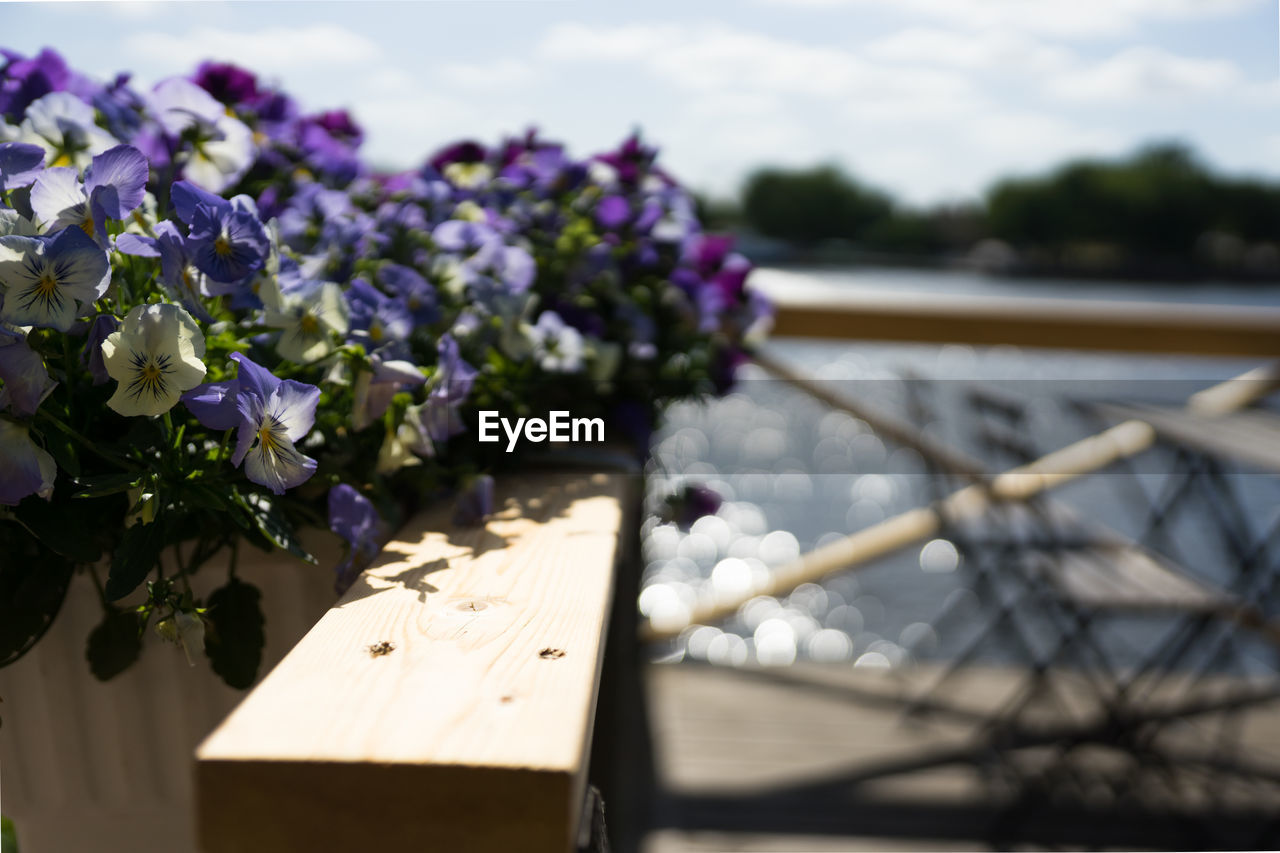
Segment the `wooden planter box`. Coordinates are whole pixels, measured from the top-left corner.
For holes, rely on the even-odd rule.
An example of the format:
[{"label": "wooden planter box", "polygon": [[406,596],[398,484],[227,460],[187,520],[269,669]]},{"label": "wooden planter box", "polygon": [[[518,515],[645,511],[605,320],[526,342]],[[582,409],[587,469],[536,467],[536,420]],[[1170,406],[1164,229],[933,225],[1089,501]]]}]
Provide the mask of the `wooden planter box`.
[{"label": "wooden planter box", "polygon": [[[105,686],[92,680],[83,661],[84,636],[97,617],[92,588],[83,585],[40,648],[0,674],[5,726],[0,731],[5,811],[15,819],[23,853],[74,851],[290,851],[415,850],[570,851],[576,842],[619,543],[639,494],[635,475],[546,473],[499,481],[496,516],[484,528],[453,530],[448,506],[436,508],[412,520],[347,594],[333,606],[329,571],[277,557],[239,574],[263,588],[270,655],[282,660],[246,697],[222,686],[204,665],[189,670],[181,654],[152,649],[135,669]],[[216,725],[198,749],[192,789],[191,749]]]},{"label": "wooden planter box", "polygon": [[[203,660],[191,668],[182,652],[147,637],[141,659],[126,672],[104,684],[91,676],[85,654],[87,636],[103,615],[97,592],[87,574],[75,577],[55,624],[35,648],[16,663],[0,670],[0,780],[4,815],[14,820],[22,853],[168,853],[195,850],[191,755],[197,744],[245,695],[223,684]],[[286,556],[241,547],[236,575],[260,589],[267,629],[262,672],[276,664],[334,602],[331,571],[341,554],[337,538],[323,532],[305,540],[321,564],[315,567]],[[193,588],[205,593],[226,582],[226,557],[217,557],[193,578]]]}]

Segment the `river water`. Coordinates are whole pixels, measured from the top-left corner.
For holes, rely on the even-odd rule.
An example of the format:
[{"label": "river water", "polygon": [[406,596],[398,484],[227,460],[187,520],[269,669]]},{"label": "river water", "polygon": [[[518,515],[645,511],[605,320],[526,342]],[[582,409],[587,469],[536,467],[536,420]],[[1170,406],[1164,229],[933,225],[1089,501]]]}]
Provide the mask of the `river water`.
[{"label": "river water", "polygon": [[[650,509],[686,480],[710,485],[726,499],[720,511],[684,532],[651,516],[643,526],[645,566],[640,608],[658,624],[679,622],[698,601],[732,599],[778,564],[825,542],[926,503],[953,486],[929,473],[920,455],[881,440],[865,424],[747,366],[734,393],[707,404],[683,404],[670,411],[650,459]],[[1024,663],[1036,657],[1063,663],[1061,607],[1031,584],[1018,555],[993,563],[993,543],[1006,543],[1035,525],[1022,518],[914,545],[888,558],[779,598],[756,597],[727,623],[692,628],[654,653],[661,660],[701,659],[724,665],[783,665],[807,659],[872,667],[895,667],[968,653],[976,660]],[[770,354],[866,403],[910,419],[931,434],[1001,470],[1084,437],[1114,422],[1089,404],[1108,401],[1178,404],[1194,391],[1257,366],[1253,360],[927,345],[778,340],[769,342]],[[1255,546],[1280,517],[1280,479],[1226,462],[1219,492],[1190,489],[1161,532],[1151,533],[1152,504],[1184,481],[1187,462],[1169,447],[1156,450],[1055,491],[1055,499],[1174,560],[1180,570],[1218,588],[1238,589],[1269,613],[1280,610],[1280,589],[1267,590],[1264,570],[1241,579],[1239,548]],[[1279,285],[1164,285],[992,278],[970,273],[889,269],[764,270],[757,280],[764,290],[786,287],[798,295],[835,301],[856,292],[932,295],[1280,305]],[[1186,621],[1169,614],[1095,619],[1089,638],[1115,667],[1132,667],[1169,644]],[[1235,630],[1206,630],[1172,665],[1274,673],[1276,654]],[[1002,606],[1017,618],[997,619]]]}]

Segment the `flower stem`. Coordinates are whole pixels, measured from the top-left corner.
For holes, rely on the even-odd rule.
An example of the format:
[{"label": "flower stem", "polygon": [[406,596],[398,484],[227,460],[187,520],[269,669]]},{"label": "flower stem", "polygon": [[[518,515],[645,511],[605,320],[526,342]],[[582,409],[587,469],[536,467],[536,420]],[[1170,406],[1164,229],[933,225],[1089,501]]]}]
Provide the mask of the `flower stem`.
[{"label": "flower stem", "polygon": [[72,438],[94,454],[115,465],[121,466],[128,471],[136,470],[131,463],[126,460],[109,454],[101,450],[92,442],[73,428],[66,424],[46,410],[42,409],[37,412],[36,417],[51,424]]}]

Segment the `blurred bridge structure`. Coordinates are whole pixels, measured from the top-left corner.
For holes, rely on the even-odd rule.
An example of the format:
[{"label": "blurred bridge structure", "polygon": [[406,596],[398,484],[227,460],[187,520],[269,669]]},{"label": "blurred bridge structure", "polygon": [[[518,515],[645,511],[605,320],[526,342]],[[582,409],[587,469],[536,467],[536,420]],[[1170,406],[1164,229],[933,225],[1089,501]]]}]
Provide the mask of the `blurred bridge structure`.
[{"label": "blurred bridge structure", "polygon": [[[646,531],[642,637],[657,662],[645,670],[654,762],[646,850],[812,850],[1025,847],[1274,849],[1280,842],[1280,428],[1274,395],[1280,379],[1280,309],[1051,300],[851,295],[836,301],[804,295],[802,277],[774,271],[767,290],[778,306],[775,338],[722,416],[715,407],[676,416],[650,462],[651,493],[699,479],[731,493],[720,518],[679,534],[651,522]],[[1022,382],[929,376],[901,352],[896,381],[881,370],[872,380],[834,364],[869,343],[983,346],[1016,361],[1030,351],[1191,356],[1211,365],[1262,364],[1218,381],[1147,379]],[[786,508],[759,478],[765,472],[791,484],[794,530],[842,494],[854,496],[846,528],[774,548],[758,507]],[[940,564],[950,580],[929,616],[893,631],[870,632],[873,619],[892,624],[898,597],[918,612]],[[891,472],[910,487],[859,519],[860,508]],[[778,430],[798,435],[771,439],[784,463],[770,471],[755,446]],[[820,348],[797,347],[798,338],[824,340]],[[801,461],[805,444],[828,450]],[[785,416],[752,415],[748,403]]]}]

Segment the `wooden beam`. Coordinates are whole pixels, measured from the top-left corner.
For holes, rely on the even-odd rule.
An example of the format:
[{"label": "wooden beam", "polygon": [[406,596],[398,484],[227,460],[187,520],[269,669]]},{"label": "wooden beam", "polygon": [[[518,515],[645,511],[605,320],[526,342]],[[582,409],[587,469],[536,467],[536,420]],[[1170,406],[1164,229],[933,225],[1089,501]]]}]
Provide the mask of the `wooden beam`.
[{"label": "wooden beam", "polygon": [[777,309],[771,336],[982,345],[1010,345],[1022,347],[1260,357],[1280,357],[1280,308],[1260,306],[1202,305],[1013,297],[996,299],[935,294],[893,294],[842,292],[834,300],[825,288],[820,299],[811,287],[805,291],[806,276],[765,269],[754,274]]},{"label": "wooden beam", "polygon": [[205,853],[375,850],[522,851],[565,853],[573,848],[584,795],[588,753],[621,525],[636,478],[624,475],[546,473],[512,479],[499,491],[507,507],[483,529],[453,530],[444,507],[413,520],[380,559],[197,750],[197,804],[200,840]]}]

